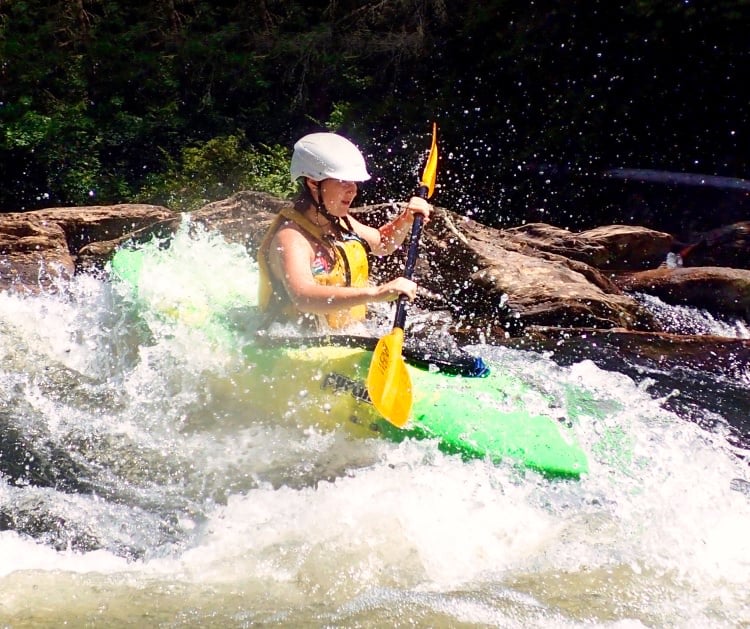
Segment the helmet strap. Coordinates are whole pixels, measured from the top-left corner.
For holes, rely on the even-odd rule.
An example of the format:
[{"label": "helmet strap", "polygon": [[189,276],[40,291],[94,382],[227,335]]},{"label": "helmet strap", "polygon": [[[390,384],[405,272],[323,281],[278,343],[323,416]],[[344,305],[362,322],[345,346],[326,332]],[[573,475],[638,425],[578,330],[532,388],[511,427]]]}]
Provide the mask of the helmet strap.
[{"label": "helmet strap", "polygon": [[317,194],[314,196],[309,186],[306,182],[304,187],[310,199],[315,206],[318,213],[323,216],[326,220],[334,225],[338,225],[338,219],[329,213],[325,205],[322,196],[320,181],[317,182]]}]

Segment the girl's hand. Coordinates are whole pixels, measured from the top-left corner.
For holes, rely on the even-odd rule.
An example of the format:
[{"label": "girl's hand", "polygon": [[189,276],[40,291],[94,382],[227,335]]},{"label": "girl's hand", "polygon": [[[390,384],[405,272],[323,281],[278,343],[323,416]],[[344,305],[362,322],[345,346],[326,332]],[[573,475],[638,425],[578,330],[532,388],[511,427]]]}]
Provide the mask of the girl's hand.
[{"label": "girl's hand", "polygon": [[399,298],[402,293],[411,301],[415,299],[417,291],[417,284],[411,280],[404,277],[399,277],[377,287],[377,297],[378,301],[394,301]]},{"label": "girl's hand", "polygon": [[412,219],[415,213],[422,214],[424,218],[424,223],[428,223],[432,207],[427,200],[420,197],[415,196],[410,198],[406,208],[408,214]]}]

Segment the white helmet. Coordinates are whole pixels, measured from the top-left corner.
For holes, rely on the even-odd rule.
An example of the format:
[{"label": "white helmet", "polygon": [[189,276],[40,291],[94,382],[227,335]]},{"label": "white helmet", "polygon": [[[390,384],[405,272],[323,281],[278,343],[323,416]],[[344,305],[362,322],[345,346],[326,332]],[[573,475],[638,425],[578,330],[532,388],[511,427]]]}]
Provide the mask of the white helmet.
[{"label": "white helmet", "polygon": [[362,182],[370,179],[363,156],[357,147],[349,140],[334,133],[313,133],[303,137],[295,143],[291,164],[291,178],[293,182],[302,177],[308,177],[315,181],[319,181],[330,178],[346,181]]}]

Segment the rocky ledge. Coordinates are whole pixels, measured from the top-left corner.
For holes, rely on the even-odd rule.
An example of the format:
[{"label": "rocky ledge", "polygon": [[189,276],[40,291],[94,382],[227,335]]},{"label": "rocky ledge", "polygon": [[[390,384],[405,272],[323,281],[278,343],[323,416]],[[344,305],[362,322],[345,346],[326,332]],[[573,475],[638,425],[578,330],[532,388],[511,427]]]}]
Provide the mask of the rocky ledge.
[{"label": "rocky ledge", "polygon": [[[656,346],[662,355],[679,354],[689,347],[691,359],[711,370],[720,369],[723,361],[715,358],[731,356],[733,363],[750,364],[750,340],[674,333],[645,305],[642,295],[653,295],[668,303],[693,306],[728,319],[750,320],[750,222],[733,224],[704,234],[693,243],[679,242],[669,234],[640,226],[608,225],[577,233],[540,223],[505,230],[492,228],[443,208],[437,208],[424,231],[416,274],[422,290],[418,306],[436,313],[448,313],[452,334],[467,342],[483,341],[537,349],[580,347],[580,339],[598,335],[630,355],[651,357]],[[0,214],[0,291],[51,291],[78,273],[103,273],[110,255],[125,241],[143,242],[155,236],[168,237],[186,217],[161,206],[125,204],[112,206],[51,208],[32,212]],[[273,216],[285,201],[262,193],[244,191],[190,214],[190,224],[221,232],[228,241],[243,243],[253,254]],[[359,208],[357,212],[362,221],[377,224],[401,210],[391,204]],[[375,278],[399,274],[404,259],[398,255],[374,262]],[[669,255],[676,264],[666,264]]]}]

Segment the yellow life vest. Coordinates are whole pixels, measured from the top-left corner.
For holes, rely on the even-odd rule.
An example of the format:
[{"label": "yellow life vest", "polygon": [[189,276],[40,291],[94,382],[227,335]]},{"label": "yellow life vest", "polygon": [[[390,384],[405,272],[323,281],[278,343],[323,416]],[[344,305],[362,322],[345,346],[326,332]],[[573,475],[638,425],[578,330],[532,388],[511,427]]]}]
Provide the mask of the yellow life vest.
[{"label": "yellow life vest", "polygon": [[[366,286],[369,278],[369,265],[366,248],[361,239],[351,230],[345,232],[342,240],[332,242],[323,236],[321,228],[291,207],[286,207],[281,210],[269,228],[258,250],[259,280],[259,305],[261,310],[270,314],[274,320],[283,320],[292,321],[311,317],[310,313],[302,313],[293,306],[283,285],[271,273],[268,258],[270,244],[276,232],[284,221],[289,220],[293,222],[317,241],[329,248],[333,244],[334,264],[329,272],[315,275],[314,279],[319,285],[361,287]],[[331,328],[338,329],[365,318],[367,306],[362,305],[326,314],[324,319]]]}]

